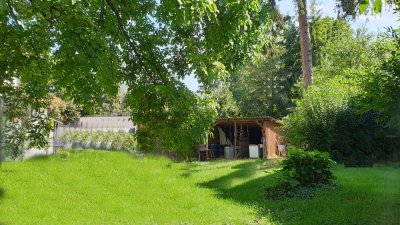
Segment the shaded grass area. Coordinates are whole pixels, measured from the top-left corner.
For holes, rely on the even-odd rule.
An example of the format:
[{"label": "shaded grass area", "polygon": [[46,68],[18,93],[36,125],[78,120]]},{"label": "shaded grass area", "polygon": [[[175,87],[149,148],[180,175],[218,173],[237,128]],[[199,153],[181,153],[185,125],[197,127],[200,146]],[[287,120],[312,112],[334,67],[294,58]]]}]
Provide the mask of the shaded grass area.
[{"label": "shaded grass area", "polygon": [[335,174],[340,187],[336,189],[329,189],[317,192],[316,197],[312,199],[289,199],[274,201],[266,199],[263,191],[277,181],[280,175],[272,170],[266,170],[264,176],[258,176],[259,172],[254,173],[257,167],[254,162],[245,162],[232,167],[236,171],[210,181],[206,181],[201,184],[202,186],[213,189],[217,191],[217,197],[234,200],[243,204],[252,204],[256,206],[259,216],[268,215],[276,221],[283,224],[324,224],[328,225],[339,224],[365,225],[366,224],[382,224],[393,225],[400,224],[400,169],[387,167],[369,168],[345,168],[340,166],[335,170]]},{"label": "shaded grass area", "polygon": [[251,160],[175,163],[163,158],[134,158],[126,153],[99,151],[82,151],[73,153],[65,152],[54,157],[42,157],[22,162],[4,163],[0,170],[0,223],[9,224],[331,224],[400,224],[400,169],[387,167],[352,169],[339,167],[335,172],[338,181],[341,185],[340,189],[328,190],[319,193],[316,198],[308,200],[295,199],[272,201],[265,199],[265,188],[273,185],[279,176],[275,169],[278,161]]}]

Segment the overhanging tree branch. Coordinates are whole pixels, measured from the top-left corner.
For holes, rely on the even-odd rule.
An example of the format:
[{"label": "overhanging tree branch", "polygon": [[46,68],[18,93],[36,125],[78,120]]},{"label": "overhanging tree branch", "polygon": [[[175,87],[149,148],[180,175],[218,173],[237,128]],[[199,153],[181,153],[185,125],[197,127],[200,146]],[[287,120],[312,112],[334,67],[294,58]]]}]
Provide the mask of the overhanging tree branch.
[{"label": "overhanging tree branch", "polygon": [[164,81],[162,82],[167,82],[168,79],[165,76],[155,64],[154,66],[154,61],[147,59],[145,56],[141,55],[135,44],[130,37],[128,33],[124,27],[124,24],[120,13],[113,3],[109,0],[105,0],[113,12],[117,21],[119,30],[122,34],[128,43],[133,52],[138,59],[138,61],[143,70],[150,75],[152,74],[150,69],[147,67],[146,63],[153,64],[153,66],[156,71],[160,76],[160,78]]},{"label": "overhanging tree branch", "polygon": [[[42,75],[45,76],[44,70],[43,69],[40,64],[41,58],[36,48],[33,44],[31,40],[29,39],[28,38],[28,42],[34,53],[36,57],[36,64],[38,67]],[[9,8],[11,17],[12,17],[16,24],[17,25],[22,29],[23,29],[23,27],[19,22],[16,15],[15,16],[14,10],[11,4],[11,1],[9,0],[7,0],[7,4]]]}]

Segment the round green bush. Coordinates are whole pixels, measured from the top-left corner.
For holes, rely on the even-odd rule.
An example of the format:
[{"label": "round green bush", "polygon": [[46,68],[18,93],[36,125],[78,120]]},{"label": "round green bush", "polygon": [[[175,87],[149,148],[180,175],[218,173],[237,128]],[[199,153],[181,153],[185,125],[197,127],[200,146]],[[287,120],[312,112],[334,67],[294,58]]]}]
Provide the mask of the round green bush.
[{"label": "round green bush", "polygon": [[316,150],[310,151],[305,151],[301,149],[297,148],[290,148],[288,152],[287,158],[282,162],[283,166],[283,172],[287,178],[292,179],[296,181],[302,186],[308,186],[316,184],[328,184],[332,182],[333,178],[333,174],[332,170],[335,162],[329,158],[329,153],[325,152],[320,152]]}]

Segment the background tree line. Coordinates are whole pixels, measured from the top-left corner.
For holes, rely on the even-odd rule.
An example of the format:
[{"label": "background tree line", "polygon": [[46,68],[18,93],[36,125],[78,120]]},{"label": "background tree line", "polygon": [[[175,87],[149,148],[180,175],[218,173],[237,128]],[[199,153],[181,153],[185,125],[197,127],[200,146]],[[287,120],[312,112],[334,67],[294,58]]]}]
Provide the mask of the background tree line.
[{"label": "background tree line", "polygon": [[215,87],[215,98],[219,104],[217,108],[220,117],[251,116],[272,116],[282,120],[284,135],[291,145],[310,150],[329,151],[334,159],[350,166],[370,166],[374,161],[399,160],[399,138],[398,95],[399,91],[398,78],[399,59],[398,29],[391,29],[376,35],[369,34],[365,28],[353,30],[346,19],[323,17],[317,14],[311,17],[310,26],[311,43],[313,59],[313,85],[303,88],[300,66],[298,30],[291,20],[286,20],[281,28],[281,32],[274,32],[274,41],[268,50],[264,52],[265,60],[258,63],[249,62],[226,80]]},{"label": "background tree line", "polygon": [[[303,109],[314,109],[297,118],[308,122],[324,116],[318,114],[315,118],[307,119],[324,106],[316,100],[309,101],[313,107],[303,106],[314,92],[323,104],[326,98],[335,97],[340,109],[352,105],[347,112],[359,118],[371,112],[371,123],[379,127],[386,126],[396,127],[397,104],[394,100],[398,93],[397,78],[398,47],[396,30],[392,32],[392,36],[372,37],[361,31],[354,33],[344,19],[366,12],[379,12],[383,9],[380,1],[337,1],[339,19],[321,18],[311,9],[311,22],[308,18],[307,1],[296,1],[299,25],[278,13],[275,1],[175,1],[120,1],[114,0],[82,1],[0,1],[0,36],[2,40],[0,59],[0,92],[5,103],[17,105],[7,109],[29,109],[26,115],[27,121],[33,118],[33,113],[41,114],[49,105],[49,94],[58,106],[53,109],[53,117],[63,119],[67,113],[91,113],[101,111],[104,107],[118,108],[118,90],[121,83],[127,84],[127,93],[124,97],[125,105],[133,122],[144,125],[138,134],[139,147],[149,150],[158,149],[188,153],[195,142],[210,131],[216,117],[269,115],[278,118],[286,117],[286,137],[294,144],[310,147],[329,149],[332,144],[313,145],[306,134],[296,132],[298,139],[291,138],[290,128],[294,127],[296,115]],[[203,86],[202,95],[195,95],[180,81],[187,75],[194,75]],[[15,120],[22,122],[23,115],[8,110],[3,113],[2,122],[7,115],[6,124]],[[344,93],[327,95],[322,92],[331,86]],[[41,129],[32,129],[43,136],[49,129],[44,125]],[[325,104],[329,115],[335,104]],[[302,87],[310,84],[313,79],[315,84],[308,90]],[[334,122],[324,121],[323,126]],[[78,108],[71,109],[70,102]],[[379,95],[374,92],[377,87]]]}]

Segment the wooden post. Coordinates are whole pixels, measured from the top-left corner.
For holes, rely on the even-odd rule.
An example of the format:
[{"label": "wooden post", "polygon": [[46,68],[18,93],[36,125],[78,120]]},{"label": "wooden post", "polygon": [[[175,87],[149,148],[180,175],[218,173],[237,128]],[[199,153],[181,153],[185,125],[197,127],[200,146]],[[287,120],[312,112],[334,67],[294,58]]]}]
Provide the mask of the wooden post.
[{"label": "wooden post", "polygon": [[268,158],[268,140],[267,136],[268,138],[267,131],[267,123],[265,120],[262,125],[263,125],[262,129],[263,137],[264,137],[263,150],[264,155],[263,156],[264,158]]},{"label": "wooden post", "polygon": [[234,155],[236,158],[236,151],[237,137],[237,129],[236,120],[234,123]]}]

